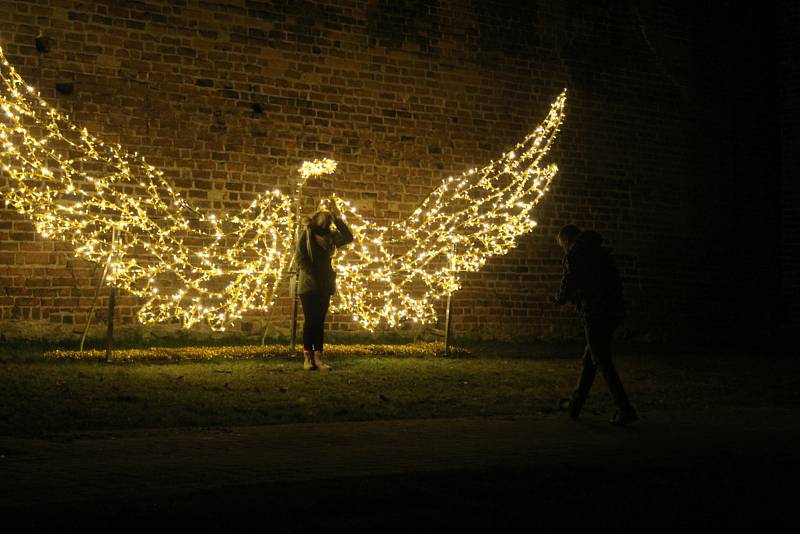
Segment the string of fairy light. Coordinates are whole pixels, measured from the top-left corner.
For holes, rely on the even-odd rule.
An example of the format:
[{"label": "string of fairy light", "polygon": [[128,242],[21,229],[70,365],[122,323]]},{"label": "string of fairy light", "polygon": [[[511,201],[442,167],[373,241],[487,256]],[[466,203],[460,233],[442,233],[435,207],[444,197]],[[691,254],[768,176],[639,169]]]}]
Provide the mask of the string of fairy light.
[{"label": "string of fairy light", "polygon": [[[162,173],[137,153],[128,153],[119,145],[106,143],[73,124],[67,116],[49,105],[17,72],[0,49],[0,74],[3,86],[0,96],[0,162],[11,186],[0,192],[7,204],[32,221],[42,237],[70,242],[79,258],[109,266],[106,282],[144,299],[137,316],[144,323],[178,320],[186,328],[203,321],[216,330],[224,330],[251,310],[265,311],[273,305],[292,253],[292,232],[298,221],[298,196],[309,179],[336,171],[336,161],[326,159],[303,163],[293,199],[279,190],[262,193],[240,212],[216,214],[194,207],[176,191]],[[334,195],[354,233],[356,243],[342,250],[335,259],[340,278],[334,309],[349,314],[365,328],[394,327],[406,321],[428,322],[436,319],[436,300],[460,287],[459,272],[479,270],[490,256],[507,253],[519,237],[536,227],[530,215],[558,170],[554,164],[541,166],[541,160],[552,145],[564,116],[565,92],[557,98],[544,122],[511,151],[485,166],[447,179],[405,220],[381,227],[363,218],[352,204]]]},{"label": "string of fairy light", "polygon": [[[146,162],[142,156],[125,152],[119,145],[107,144],[75,125],[24,82],[0,49],[0,72],[4,89],[0,94],[0,163],[12,186],[2,193],[7,203],[32,220],[36,229],[43,237],[71,242],[78,257],[101,264],[110,263],[106,282],[145,299],[137,317],[144,323],[178,319],[186,328],[202,321],[221,331],[251,309],[267,310],[272,304],[291,248],[284,238],[293,222],[290,197],[278,191],[258,195],[242,212],[231,215],[209,213],[193,208],[166,180],[162,172]],[[304,170],[311,176],[315,171],[313,167]]]},{"label": "string of fairy light", "polygon": [[339,199],[355,237],[355,243],[341,252],[335,261],[341,284],[332,310],[349,313],[365,328],[372,330],[383,325],[394,327],[406,321],[426,323],[436,320],[436,303],[442,297],[460,288],[461,273],[480,270],[489,257],[504,254],[514,247],[519,237],[533,230],[536,225],[530,214],[546,192],[558,169],[555,164],[542,165],[542,160],[552,146],[564,118],[566,95],[566,90],[553,102],[545,120],[530,134],[510,151],[481,168],[468,170],[458,177],[449,177],[435,190],[404,220],[381,227],[363,218],[349,202]]}]

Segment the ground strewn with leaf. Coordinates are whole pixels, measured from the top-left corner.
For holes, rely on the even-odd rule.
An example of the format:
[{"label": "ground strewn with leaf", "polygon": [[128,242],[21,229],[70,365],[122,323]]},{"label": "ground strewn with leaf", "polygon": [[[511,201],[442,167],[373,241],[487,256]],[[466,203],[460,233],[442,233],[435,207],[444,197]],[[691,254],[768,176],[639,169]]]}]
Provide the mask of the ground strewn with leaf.
[{"label": "ground strewn with leaf", "polygon": [[[125,348],[108,353],[104,350],[95,349],[86,351],[57,349],[45,351],[43,355],[46,359],[118,362],[132,361],[193,361],[266,359],[278,357],[288,358],[295,353],[287,344],[269,344],[265,345],[190,346],[171,347]],[[443,343],[431,342],[417,342],[404,344],[326,344],[325,351],[327,356],[348,356],[352,357],[377,356],[415,357],[458,356],[469,356],[469,351],[460,347],[452,346],[446,351]]]},{"label": "ground strewn with leaf", "polygon": [[[302,371],[301,358],[278,356],[260,359],[164,363],[111,363],[53,360],[19,350],[0,358],[0,435],[39,435],[65,431],[164,427],[250,425],[301,422],[551,413],[558,398],[570,391],[580,367],[578,346],[540,345],[529,347],[483,345],[471,349],[473,355],[454,358],[334,355],[328,359],[336,369],[331,373]],[[793,359],[730,353],[623,347],[617,364],[634,402],[640,410],[705,408],[719,405],[751,406],[800,404],[800,382]],[[587,410],[609,412],[613,409],[600,376]]]}]

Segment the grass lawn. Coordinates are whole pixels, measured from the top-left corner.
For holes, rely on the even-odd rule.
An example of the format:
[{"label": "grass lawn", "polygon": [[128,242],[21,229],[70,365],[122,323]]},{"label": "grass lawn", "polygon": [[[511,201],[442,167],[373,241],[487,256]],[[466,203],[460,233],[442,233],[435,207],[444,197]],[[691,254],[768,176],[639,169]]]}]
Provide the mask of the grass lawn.
[{"label": "grass lawn", "polygon": [[[552,413],[557,399],[569,393],[580,368],[578,345],[537,345],[530,347],[507,345],[472,346],[472,355],[453,358],[380,357],[339,355],[328,358],[335,371],[328,373],[302,371],[301,359],[281,356],[262,359],[164,363],[112,363],[46,360],[33,349],[6,350],[0,357],[0,435],[39,436],[68,431],[194,426],[225,426],[328,421]],[[623,346],[616,361],[633,401],[642,413],[657,410],[677,410],[708,407],[800,404],[800,381],[792,359],[759,357],[740,353],[710,353]],[[613,410],[601,376],[586,409],[605,414]]]}]

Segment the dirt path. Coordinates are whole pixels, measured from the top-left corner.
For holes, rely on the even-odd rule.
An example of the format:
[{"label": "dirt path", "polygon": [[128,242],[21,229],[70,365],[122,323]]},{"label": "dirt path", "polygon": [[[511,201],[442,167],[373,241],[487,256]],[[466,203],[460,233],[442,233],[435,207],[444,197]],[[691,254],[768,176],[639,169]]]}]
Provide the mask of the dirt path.
[{"label": "dirt path", "polygon": [[[155,506],[170,499],[189,509],[209,495],[221,493],[252,496],[254,487],[266,494],[280,487],[325,488],[334,494],[358,479],[381,489],[393,477],[400,480],[435,479],[429,486],[460,484],[460,473],[500,473],[486,480],[502,482],[504,474],[567,472],[580,478],[580,472],[660,473],[663,477],[676,470],[686,474],[716,468],[729,474],[731,465],[753,466],[759,457],[773,466],[796,467],[795,451],[800,443],[800,411],[748,409],[739,411],[694,413],[690,416],[666,413],[645,414],[639,424],[619,430],[596,417],[577,423],[561,416],[474,418],[282,425],[212,429],[146,430],[55,435],[47,439],[0,438],[0,512],[23,517],[41,509],[62,515],[66,509],[73,512],[97,507]],[[46,516],[38,516],[31,525],[42,524]],[[537,491],[548,491],[541,481]],[[621,480],[611,476],[612,486]]]}]

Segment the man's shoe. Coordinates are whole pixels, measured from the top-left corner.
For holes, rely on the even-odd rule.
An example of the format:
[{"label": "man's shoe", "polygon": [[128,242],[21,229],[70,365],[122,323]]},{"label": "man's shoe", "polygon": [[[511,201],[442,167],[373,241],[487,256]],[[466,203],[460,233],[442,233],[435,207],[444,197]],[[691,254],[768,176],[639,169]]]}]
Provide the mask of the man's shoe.
[{"label": "man's shoe", "polygon": [[562,398],[558,404],[559,410],[567,412],[572,419],[578,419],[582,406],[583,402],[578,402],[572,398]]},{"label": "man's shoe", "polygon": [[624,426],[629,424],[635,422],[638,418],[637,414],[633,408],[630,408],[626,410],[617,410],[614,415],[609,422],[613,425],[618,426]]}]

